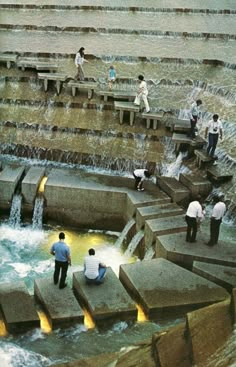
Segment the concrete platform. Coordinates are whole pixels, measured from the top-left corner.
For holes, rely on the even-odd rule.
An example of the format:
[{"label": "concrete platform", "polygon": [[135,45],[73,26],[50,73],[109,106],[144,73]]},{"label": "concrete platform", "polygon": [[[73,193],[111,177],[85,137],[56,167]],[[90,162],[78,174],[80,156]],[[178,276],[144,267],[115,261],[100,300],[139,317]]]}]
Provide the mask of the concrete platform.
[{"label": "concrete platform", "polygon": [[212,185],[210,181],[198,174],[199,175],[192,175],[180,173],[179,180],[182,184],[188,188],[193,196],[201,195],[206,197],[210,192],[212,188]]},{"label": "concrete platform", "polygon": [[197,232],[197,242],[193,244],[185,242],[186,233],[178,233],[165,235],[161,236],[157,236],[156,241],[156,257],[162,257],[167,259],[173,262],[182,264],[185,266],[192,267],[194,261],[199,261],[207,263],[223,265],[227,266],[236,267],[236,247],[224,242],[220,241],[219,240],[219,244],[213,247],[205,246],[208,241],[209,237],[204,234]]},{"label": "concrete platform", "polygon": [[25,331],[33,328],[40,327],[40,321],[38,315],[34,306],[34,300],[30,295],[24,282],[20,281],[18,282],[10,283],[0,283],[0,303],[7,329],[10,333],[19,332]]},{"label": "concrete platform", "polygon": [[18,56],[19,55],[14,54],[0,53],[0,62],[6,62],[7,68],[10,69],[12,64],[15,64],[17,60]]},{"label": "concrete platform", "polygon": [[157,180],[158,186],[166,193],[171,197],[172,201],[178,203],[184,200],[184,201],[188,202],[190,195],[190,190],[184,185],[175,178],[171,177],[160,176]]},{"label": "concrete platform", "polygon": [[122,124],[124,119],[124,112],[128,112],[130,117],[130,125],[132,126],[134,123],[135,117],[135,113],[138,113],[139,111],[139,106],[134,105],[134,103],[132,102],[118,102],[116,100],[114,104],[115,110],[119,111],[120,115],[120,124]]},{"label": "concrete platform", "polygon": [[106,321],[129,320],[137,320],[137,309],[134,303],[117,277],[111,268],[108,268],[105,278],[104,283],[99,286],[95,285],[88,285],[86,284],[83,272],[79,272],[73,273],[73,287],[75,293],[89,311],[94,319],[97,323]]},{"label": "concrete platform", "polygon": [[151,122],[152,122],[152,126],[154,130],[158,128],[158,124],[159,124],[161,119],[163,118],[164,114],[163,112],[153,113],[155,112],[150,112],[148,113],[142,113],[141,117],[145,120],[146,120],[146,127],[148,130],[151,126]]},{"label": "concrete platform", "polygon": [[119,277],[122,282],[128,291],[142,306],[150,319],[163,317],[167,313],[184,313],[194,309],[226,299],[229,295],[224,289],[183,268],[164,259],[159,259],[147,260],[131,264],[121,265]]},{"label": "concrete platform", "polygon": [[156,236],[163,236],[161,235],[176,233],[181,232],[185,232],[187,227],[185,220],[183,215],[175,215],[177,216],[172,216],[168,217],[148,220],[145,221],[144,234],[145,232],[145,244],[147,248],[151,246],[155,241],[156,243]]},{"label": "concrete platform", "polygon": [[160,218],[167,217],[175,215],[180,215],[184,213],[183,209],[176,204],[172,203],[167,204],[157,205],[152,205],[139,208],[137,208],[136,215],[136,224],[137,230],[139,230],[144,227],[145,221],[147,220]]},{"label": "concrete platform", "polygon": [[98,86],[99,85],[95,82],[87,82],[73,81],[69,81],[67,85],[72,88],[72,96],[75,97],[77,89],[78,91],[82,90],[86,90],[88,94],[88,99],[90,99],[93,97],[94,91]]},{"label": "concrete platform", "polygon": [[205,151],[201,150],[194,150],[194,154],[196,155],[196,161],[198,168],[201,168],[204,164],[208,163],[212,163],[215,161],[210,157],[209,156]]},{"label": "concrete platform", "polygon": [[208,264],[203,262],[195,261],[193,263],[193,272],[223,287],[229,291],[230,293],[234,287],[235,289],[236,287],[236,268],[232,267],[224,266],[216,264]]},{"label": "concrete platform", "polygon": [[211,167],[207,169],[207,177],[214,182],[221,182],[229,180],[233,178],[233,172],[226,169],[223,165],[219,164],[219,165]]},{"label": "concrete platform", "polygon": [[7,165],[0,174],[0,190],[1,194],[0,197],[0,201],[11,201],[15,191],[16,187],[24,173],[25,167],[21,166],[13,165]]},{"label": "concrete platform", "polygon": [[79,323],[83,323],[84,317],[83,312],[71,289],[67,287],[63,289],[59,289],[58,286],[54,285],[52,278],[46,277],[48,278],[35,279],[34,284],[34,290],[35,296],[40,302],[43,306],[48,316],[51,323],[52,328],[60,326],[66,326],[71,324],[75,322]]},{"label": "concrete platform", "polygon": [[56,86],[57,94],[59,95],[61,88],[62,83],[65,82],[68,77],[68,75],[67,74],[59,73],[38,73],[37,75],[38,79],[42,79],[44,84],[44,91],[46,92],[48,89],[48,81],[54,81],[56,82]]},{"label": "concrete platform", "polygon": [[180,150],[181,144],[186,144],[193,148],[199,147],[203,147],[206,143],[206,141],[202,138],[199,136],[197,136],[195,140],[192,140],[189,136],[188,138],[187,134],[179,133],[174,132],[172,136],[172,141],[176,144],[175,148],[176,152],[179,152]]},{"label": "concrete platform", "polygon": [[190,120],[184,120],[178,119],[174,121],[172,127],[172,131],[179,132],[183,132],[185,133],[190,131]]},{"label": "concrete platform", "polygon": [[24,199],[26,203],[33,204],[34,200],[39,188],[40,183],[45,173],[45,168],[43,167],[31,167],[24,178],[22,182],[22,192]]}]

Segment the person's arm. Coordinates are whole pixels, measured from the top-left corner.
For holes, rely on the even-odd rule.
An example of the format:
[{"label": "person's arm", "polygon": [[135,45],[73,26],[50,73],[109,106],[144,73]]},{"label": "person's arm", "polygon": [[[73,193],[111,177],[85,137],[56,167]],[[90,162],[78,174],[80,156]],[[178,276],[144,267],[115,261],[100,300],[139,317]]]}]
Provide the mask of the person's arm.
[{"label": "person's arm", "polygon": [[101,267],[106,268],[107,267],[104,263],[100,262],[99,265]]},{"label": "person's arm", "polygon": [[221,128],[219,130],[220,134],[220,138],[222,141],[223,137],[223,129]]},{"label": "person's arm", "polygon": [[205,138],[207,138],[208,134],[208,125],[205,130]]},{"label": "person's arm", "polygon": [[50,252],[50,254],[54,256],[55,254],[54,246],[52,246]]}]

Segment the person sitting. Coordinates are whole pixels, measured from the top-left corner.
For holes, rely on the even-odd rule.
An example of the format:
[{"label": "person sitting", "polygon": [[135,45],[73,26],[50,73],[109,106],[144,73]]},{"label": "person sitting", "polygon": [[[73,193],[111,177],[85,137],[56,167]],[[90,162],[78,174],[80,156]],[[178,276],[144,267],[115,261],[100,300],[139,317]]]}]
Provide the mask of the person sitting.
[{"label": "person sitting", "polygon": [[91,247],[88,251],[89,256],[86,256],[84,262],[84,273],[87,285],[88,284],[94,284],[99,285],[103,283],[104,278],[106,271],[106,265],[101,262],[95,255],[95,250]]}]

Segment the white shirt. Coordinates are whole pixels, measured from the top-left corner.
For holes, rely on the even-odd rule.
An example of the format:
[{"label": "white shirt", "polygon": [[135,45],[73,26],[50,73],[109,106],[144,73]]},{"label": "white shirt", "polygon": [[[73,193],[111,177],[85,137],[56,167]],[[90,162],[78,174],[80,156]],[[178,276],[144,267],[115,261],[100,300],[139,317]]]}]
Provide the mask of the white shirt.
[{"label": "white shirt", "polygon": [[199,118],[201,113],[200,109],[196,102],[194,102],[191,107],[190,112],[190,118],[196,117]]},{"label": "white shirt", "polygon": [[141,182],[142,180],[143,182],[146,177],[144,173],[144,172],[148,170],[144,169],[137,169],[135,170],[134,171],[134,175],[137,177],[141,178]]},{"label": "white shirt", "polygon": [[[212,134],[219,134],[220,130],[222,130],[222,122],[218,119],[217,121],[211,120],[209,121],[207,126],[208,128],[208,132]],[[217,130],[214,130],[215,129]]]},{"label": "white shirt", "polygon": [[75,64],[76,66],[79,65],[83,65],[83,64],[85,60],[83,57],[82,58],[79,52],[76,54],[75,60]]},{"label": "white shirt", "polygon": [[201,204],[197,201],[193,201],[189,204],[186,215],[192,218],[201,218],[203,217],[202,208]]},{"label": "white shirt", "polygon": [[86,256],[84,261],[85,273],[84,271],[85,276],[89,279],[95,279],[98,277],[99,273],[99,268],[100,260],[94,255],[88,255],[90,256]]},{"label": "white shirt", "polygon": [[213,206],[212,217],[213,217],[217,220],[223,219],[222,218],[224,215],[226,210],[226,206],[224,202],[220,201],[221,202],[216,203],[214,207]]},{"label": "white shirt", "polygon": [[148,95],[147,83],[143,80],[139,85],[138,95],[139,94]]}]

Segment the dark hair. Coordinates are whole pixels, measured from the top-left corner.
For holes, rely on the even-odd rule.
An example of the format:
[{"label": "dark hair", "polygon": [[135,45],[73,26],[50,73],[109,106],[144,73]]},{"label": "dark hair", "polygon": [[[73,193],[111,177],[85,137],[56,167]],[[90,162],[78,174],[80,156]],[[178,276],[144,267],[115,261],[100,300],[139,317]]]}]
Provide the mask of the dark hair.
[{"label": "dark hair", "polygon": [[145,177],[149,178],[151,176],[151,172],[149,170],[145,170],[144,173]]},{"label": "dark hair", "polygon": [[59,238],[60,240],[65,239],[65,235],[64,232],[60,232],[59,234]]},{"label": "dark hair", "polygon": [[213,116],[213,120],[216,121],[217,121],[219,117],[218,114],[214,114]]},{"label": "dark hair", "polygon": [[197,99],[199,100],[196,100],[197,105],[201,105],[202,104],[202,100],[201,99]]},{"label": "dark hair", "polygon": [[143,81],[144,80],[144,76],[143,75],[139,75],[138,78],[139,80]]},{"label": "dark hair", "polygon": [[80,56],[83,57],[84,56],[84,52],[85,48],[83,47],[81,47],[78,52],[79,54],[80,52]]},{"label": "dark hair", "polygon": [[95,250],[92,248],[91,247],[88,251],[89,255],[95,255]]}]

